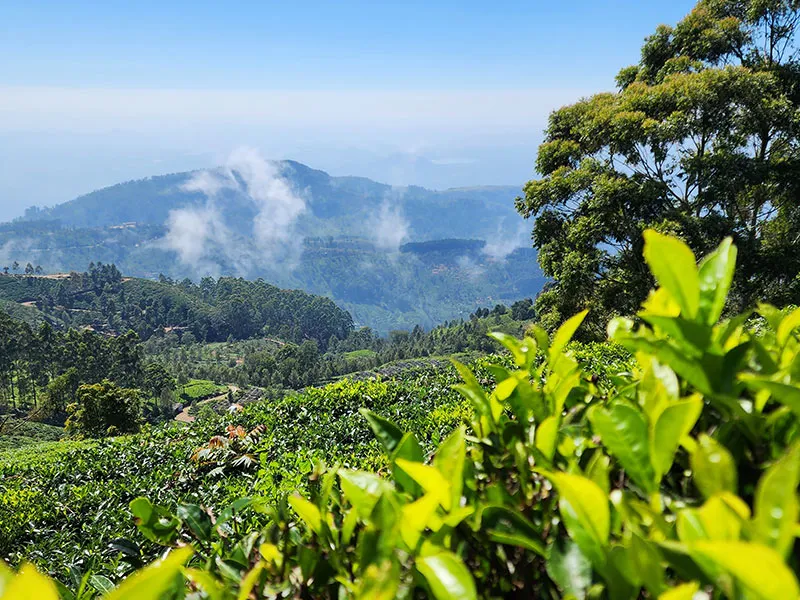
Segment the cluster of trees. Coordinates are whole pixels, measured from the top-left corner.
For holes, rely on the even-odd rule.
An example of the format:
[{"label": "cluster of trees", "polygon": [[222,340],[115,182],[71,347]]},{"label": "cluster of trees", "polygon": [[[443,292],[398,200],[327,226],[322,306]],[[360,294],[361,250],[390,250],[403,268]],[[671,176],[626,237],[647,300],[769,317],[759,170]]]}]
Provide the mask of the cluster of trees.
[{"label": "cluster of trees", "polygon": [[28,413],[55,423],[66,423],[69,430],[89,435],[101,434],[113,427],[112,432],[136,431],[144,415],[144,402],[149,399],[156,399],[155,412],[163,414],[171,403],[171,392],[175,386],[174,378],[159,364],[145,365],[138,336],[132,331],[116,337],[103,336],[91,331],[72,329],[57,332],[47,323],[34,330],[26,323],[14,320],[0,311],[0,412]]},{"label": "cluster of trees", "polygon": [[526,217],[534,217],[533,237],[543,271],[554,281],[536,302],[539,315],[550,328],[588,306],[595,336],[604,335],[602,325],[611,314],[633,314],[653,283],[642,259],[642,231],[649,227],[682,237],[699,256],[707,252],[727,236],[732,236],[742,256],[729,306],[733,309],[750,306],[760,299],[783,305],[800,301],[800,213],[797,196],[800,191],[800,64],[797,41],[800,7],[794,0],[701,0],[690,14],[673,27],[662,25],[645,41],[639,63],[618,73],[618,92],[595,95],[553,112],[535,165],[542,178],[528,182],[516,208]]},{"label": "cluster of trees", "polygon": [[47,323],[34,331],[26,323],[13,320],[0,311],[0,398],[3,404],[14,408],[37,407],[45,400],[54,412],[63,414],[79,385],[109,379],[127,387],[135,387],[142,381],[142,359],[138,337],[133,331],[117,337],[106,337],[87,330],[70,329],[62,332],[55,330]]},{"label": "cluster of trees", "polygon": [[[39,265],[34,266],[32,263],[28,262],[24,268],[24,275],[41,275],[43,271],[42,267]],[[11,270],[11,274],[16,274],[21,268],[19,261],[15,261],[9,266],[7,265],[2,267],[2,275],[9,275]]]}]

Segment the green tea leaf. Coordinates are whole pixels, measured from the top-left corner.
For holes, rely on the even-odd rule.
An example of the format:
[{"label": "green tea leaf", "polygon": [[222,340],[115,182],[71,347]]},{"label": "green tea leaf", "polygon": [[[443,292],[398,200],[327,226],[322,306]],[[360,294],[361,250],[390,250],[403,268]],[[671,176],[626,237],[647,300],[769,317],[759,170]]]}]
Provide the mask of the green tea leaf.
[{"label": "green tea leaf", "polygon": [[659,415],[653,427],[651,452],[653,465],[656,473],[656,480],[660,481],[664,474],[668,472],[672,465],[674,457],[682,438],[690,433],[700,415],[703,405],[702,399],[699,395],[690,398],[671,403]]},{"label": "green tea leaf", "polygon": [[464,480],[464,472],[466,460],[466,443],[465,430],[462,425],[454,431],[440,444],[433,461],[433,466],[439,470],[450,485],[452,500],[452,506],[460,506]]},{"label": "green tea leaf", "polygon": [[737,254],[737,249],[732,243],[732,238],[728,237],[723,240],[717,249],[702,260],[699,266],[699,281],[700,295],[699,318],[708,325],[716,324],[723,310],[733,279]]},{"label": "green tea leaf", "polygon": [[[780,555],[771,548],[755,543],[727,541],[723,542],[714,541],[710,542],[697,542],[688,545],[689,555],[698,560],[701,567],[708,561],[717,568],[728,573],[746,589],[749,597],[767,600],[796,600],[800,592],[797,581],[791,570],[785,565]],[[710,576],[715,577],[713,571]]]},{"label": "green tea leaf", "polygon": [[107,593],[113,590],[114,586],[113,582],[105,576],[97,574],[94,574],[89,577],[89,583],[98,591],[102,593]]},{"label": "green tea leaf", "polygon": [[400,525],[401,536],[409,548],[413,551],[417,545],[421,533],[427,528],[432,526],[432,520],[439,505],[439,498],[433,494],[427,494],[417,500],[402,507],[402,519]]},{"label": "green tea leaf", "polygon": [[629,549],[632,563],[645,587],[652,596],[658,596],[664,589],[664,570],[662,566],[662,559],[660,553],[655,545],[651,542],[634,533],[631,537]]},{"label": "green tea leaf", "polygon": [[152,564],[124,580],[117,588],[103,598],[106,600],[157,600],[167,595],[168,591],[175,585],[177,576],[181,574],[182,565],[192,556],[192,550],[189,546],[172,550],[167,557]]},{"label": "green tea leaf", "polygon": [[388,455],[394,452],[401,440],[404,434],[395,424],[381,416],[365,408],[360,408],[359,412],[367,420],[375,435],[381,443]]},{"label": "green tea leaf", "polygon": [[312,531],[318,535],[322,535],[322,516],[318,507],[301,496],[295,494],[288,498],[288,502],[300,517],[309,527]]},{"label": "green tea leaf", "polygon": [[754,539],[774,549],[784,558],[788,556],[794,543],[795,531],[799,509],[797,495],[797,489],[800,484],[800,445],[795,445],[762,476],[758,483],[755,499],[753,525]]},{"label": "green tea leaf", "polygon": [[560,421],[560,415],[554,415],[549,417],[539,424],[535,432],[535,442],[536,446],[548,460],[552,460],[555,454],[557,440]]},{"label": "green tea leaf", "polygon": [[403,490],[415,496],[419,494],[420,489],[416,482],[412,479],[404,472],[396,466],[396,460],[400,458],[414,462],[422,462],[424,458],[422,449],[413,433],[410,432],[405,434],[391,456],[392,464],[392,474],[395,480]]},{"label": "green tea leaf", "polygon": [[700,587],[699,583],[695,582],[688,583],[679,585],[659,595],[657,600],[693,600]]},{"label": "green tea leaf", "polygon": [[179,506],[176,512],[178,517],[187,525],[194,536],[201,541],[208,541],[211,537],[213,526],[210,518],[207,512],[197,505],[189,504],[185,504]]},{"label": "green tea leaf", "polygon": [[620,462],[632,479],[648,493],[656,491],[656,477],[651,461],[648,425],[644,415],[638,408],[622,402],[616,402],[608,408],[597,406],[590,410],[588,416],[595,433],[599,435],[603,443],[612,455]]},{"label": "green tea leaf", "polygon": [[210,600],[226,600],[226,587],[210,573],[199,569],[188,568],[184,568],[183,572],[186,577],[205,592]]},{"label": "green tea leaf", "polygon": [[135,523],[142,534],[152,541],[166,545],[174,543],[178,536],[181,521],[166,509],[152,504],[147,498],[139,497],[130,502],[130,509],[133,514]]},{"label": "green tea leaf", "polygon": [[242,580],[240,585],[239,592],[237,596],[237,600],[248,600],[251,596],[251,592],[256,585],[259,576],[264,567],[263,563],[259,562],[248,572]]},{"label": "green tea leaf", "polygon": [[591,562],[581,551],[578,545],[572,541],[566,541],[563,548],[555,544],[550,550],[546,566],[547,572],[550,577],[559,587],[565,596],[570,594],[579,600],[584,600],[587,591],[592,583],[592,567]]},{"label": "green tea leaf", "polygon": [[589,311],[585,310],[570,318],[560,326],[553,337],[549,350],[550,362],[554,364],[556,355],[562,351],[570,341],[579,327],[583,322]]},{"label": "green tea leaf", "polygon": [[477,600],[477,592],[473,578],[469,571],[458,556],[450,552],[442,552],[434,555],[419,558],[416,563],[417,569],[427,582],[433,595],[436,600]]},{"label": "green tea leaf", "polygon": [[769,378],[747,374],[739,377],[749,388],[758,391],[763,390],[769,392],[773,398],[790,408],[796,415],[800,416],[800,386],[790,384],[776,381]]},{"label": "green tea leaf", "polygon": [[368,519],[374,507],[381,495],[392,489],[391,485],[384,479],[374,474],[361,471],[341,470],[339,475],[342,491],[362,519]]},{"label": "green tea leaf", "polygon": [[741,500],[729,493],[720,493],[711,497],[699,508],[688,508],[681,510],[678,514],[676,524],[679,539],[683,542],[708,541],[735,541],[740,538],[743,522],[747,521],[747,515],[741,515],[732,507],[733,503]]},{"label": "green tea leaf", "polygon": [[800,308],[797,308],[782,319],[777,329],[776,338],[780,347],[784,347],[794,332],[800,325]]},{"label": "green tea leaf", "polygon": [[496,331],[486,334],[491,338],[496,340],[508,350],[514,358],[516,365],[522,368],[528,368],[536,356],[537,346],[535,340],[528,338],[520,340],[513,336],[499,331]]},{"label": "green tea leaf", "polygon": [[570,537],[578,544],[582,552],[591,559],[596,566],[605,563],[605,548],[608,543],[610,528],[610,511],[607,497],[599,486],[589,479],[582,476],[558,472],[540,472],[551,481],[559,492],[559,509]]},{"label": "green tea leaf", "polygon": [[498,543],[521,547],[534,552],[545,557],[545,548],[542,542],[542,532],[538,529],[527,519],[517,511],[505,506],[491,505],[482,509],[480,518],[482,529],[488,532],[489,538]]},{"label": "green tea leaf", "polygon": [[445,478],[439,470],[432,466],[427,465],[402,459],[398,459],[395,464],[424,489],[428,493],[435,495],[444,509],[448,512],[453,505],[450,483]]},{"label": "green tea leaf", "polygon": [[697,446],[691,455],[690,462],[694,475],[694,482],[704,497],[709,498],[720,492],[730,492],[736,495],[737,489],[737,475],[735,461],[728,450],[712,438],[704,434],[698,438]]},{"label": "green tea leaf", "polygon": [[644,231],[644,257],[651,271],[661,287],[667,290],[680,307],[684,317],[691,319],[697,317],[700,301],[700,285],[696,259],[690,248],[683,242],[677,238],[661,234],[651,229]]},{"label": "green tea leaf", "polygon": [[46,576],[38,572],[34,566],[26,563],[22,567],[16,576],[12,576],[7,582],[5,589],[0,591],[4,600],[59,600],[59,594],[56,585]]}]

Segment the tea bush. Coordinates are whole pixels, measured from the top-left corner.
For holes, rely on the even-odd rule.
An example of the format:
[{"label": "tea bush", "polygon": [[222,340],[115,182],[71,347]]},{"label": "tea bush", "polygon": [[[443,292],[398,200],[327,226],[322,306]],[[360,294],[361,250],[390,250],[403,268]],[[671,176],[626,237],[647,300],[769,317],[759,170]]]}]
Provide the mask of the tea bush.
[{"label": "tea bush", "polygon": [[[209,511],[206,498],[172,509],[140,496],[129,504],[142,537],[167,549],[163,559],[123,581],[108,598],[412,598],[428,596],[439,600],[481,598],[727,598],[798,599],[800,438],[800,311],[781,311],[766,305],[756,308],[766,324],[757,331],[747,328],[749,313],[721,320],[737,254],[729,239],[697,266],[693,253],[680,241],[649,230],[645,234],[645,258],[660,287],[650,295],[635,319],[617,318],[609,324],[609,338],[636,358],[633,365],[617,347],[620,374],[587,372],[568,343],[587,313],[576,314],[551,337],[535,325],[522,340],[503,334],[494,335],[511,353],[507,364],[470,369],[456,362],[462,381],[454,387],[472,409],[452,413],[468,419],[434,447],[409,430],[408,419],[392,400],[370,402],[359,410],[383,449],[385,460],[376,462],[377,473],[341,463],[338,406],[331,405],[325,430],[318,427],[320,459],[304,483],[305,493],[277,497],[243,496],[221,510]],[[73,593],[24,565],[18,573],[0,572],[7,598],[23,598],[22,589],[38,589],[42,599]],[[316,419],[300,405],[284,405],[301,428]],[[368,396],[369,389],[353,389],[354,398]]]},{"label": "tea bush", "polygon": [[[187,502],[222,508],[242,495],[258,495],[274,500],[286,492],[307,489],[307,474],[317,459],[337,460],[353,468],[381,468],[385,462],[380,449],[358,411],[365,406],[396,416],[430,448],[460,423],[466,404],[450,386],[458,380],[456,370],[431,364],[383,381],[339,382],[292,397],[249,405],[240,413],[194,423],[191,427],[172,425],[147,429],[141,434],[108,439],[48,443],[0,453],[0,558],[16,566],[27,559],[71,586],[87,572],[115,580],[127,574],[135,566],[158,557],[159,546],[137,538],[127,505],[140,494],[173,508]],[[263,433],[256,442],[226,444],[211,456],[192,461],[193,454],[216,438],[231,440],[231,431],[248,433],[263,424]],[[263,526],[265,518],[257,515],[252,526]],[[120,554],[119,540],[128,543],[126,553]]]}]

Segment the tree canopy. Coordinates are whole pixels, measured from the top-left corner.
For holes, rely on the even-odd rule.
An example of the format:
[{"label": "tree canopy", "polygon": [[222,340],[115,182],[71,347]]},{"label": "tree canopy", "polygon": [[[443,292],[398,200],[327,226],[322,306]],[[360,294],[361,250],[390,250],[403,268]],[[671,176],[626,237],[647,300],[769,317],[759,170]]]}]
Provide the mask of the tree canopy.
[{"label": "tree canopy", "polygon": [[622,69],[617,78],[618,91],[592,96],[553,112],[535,164],[542,177],[527,183],[516,208],[526,217],[536,217],[532,235],[544,273],[554,280],[537,301],[538,315],[551,326],[585,307],[591,307],[596,325],[603,322],[610,313],[633,313],[653,283],[642,259],[642,231],[649,227],[681,236],[698,254],[707,252],[730,234],[740,249],[740,267],[731,301],[738,308],[762,299],[781,304],[798,301],[800,294],[799,212],[800,156],[798,149],[800,66],[795,36],[800,18],[800,3],[795,0],[701,0],[689,15],[673,27],[662,25],[645,41],[639,64]]}]

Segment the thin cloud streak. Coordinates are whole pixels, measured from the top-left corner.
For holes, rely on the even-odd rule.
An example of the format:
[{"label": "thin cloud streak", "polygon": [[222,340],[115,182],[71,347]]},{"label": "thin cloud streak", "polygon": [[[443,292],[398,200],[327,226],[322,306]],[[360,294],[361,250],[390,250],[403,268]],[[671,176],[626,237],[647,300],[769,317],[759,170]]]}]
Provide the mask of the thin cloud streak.
[{"label": "thin cloud streak", "polygon": [[179,129],[208,123],[246,124],[257,126],[348,128],[377,128],[382,131],[422,127],[435,131],[452,131],[468,125],[472,135],[514,128],[540,130],[551,110],[586,95],[585,90],[571,89],[511,90],[503,91],[397,91],[379,90],[345,91],[322,90],[314,91],[245,91],[77,88],[0,86],[0,131],[41,130],[92,132],[138,130],[145,126]]}]

